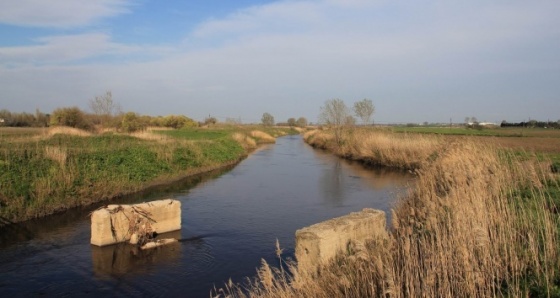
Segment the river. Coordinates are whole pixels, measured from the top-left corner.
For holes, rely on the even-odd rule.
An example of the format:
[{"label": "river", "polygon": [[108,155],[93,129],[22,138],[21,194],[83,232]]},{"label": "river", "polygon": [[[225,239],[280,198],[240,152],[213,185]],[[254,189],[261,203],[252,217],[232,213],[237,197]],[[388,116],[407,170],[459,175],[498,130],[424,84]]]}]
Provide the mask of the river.
[{"label": "river", "polygon": [[182,206],[182,230],[166,235],[181,239],[179,243],[147,252],[134,252],[126,244],[100,248],[90,245],[90,225],[89,214],[96,206],[68,211],[63,214],[0,229],[0,297],[37,296],[85,296],[208,297],[212,287],[221,288],[230,277],[235,283],[243,283],[245,277],[254,275],[262,257],[273,265],[279,264],[275,254],[276,238],[284,250],[283,258],[293,258],[296,230],[315,223],[368,207],[389,211],[399,191],[406,189],[412,178],[404,173],[378,169],[366,168],[359,164],[343,160],[306,145],[298,135],[278,138],[276,144],[263,146],[235,167],[190,178],[176,184],[112,202],[117,203],[131,203],[167,198],[180,199]]}]

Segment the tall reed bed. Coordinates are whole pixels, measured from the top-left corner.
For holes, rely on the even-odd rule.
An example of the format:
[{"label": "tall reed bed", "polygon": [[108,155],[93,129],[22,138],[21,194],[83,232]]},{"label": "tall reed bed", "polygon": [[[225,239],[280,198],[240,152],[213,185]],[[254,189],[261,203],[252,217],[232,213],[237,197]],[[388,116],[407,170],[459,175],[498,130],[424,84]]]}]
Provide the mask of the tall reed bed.
[{"label": "tall reed bed", "polygon": [[521,160],[511,152],[466,140],[456,139],[447,143],[445,139],[414,135],[396,135],[381,131],[359,131],[346,134],[341,146],[336,148],[328,131],[317,131],[306,134],[306,140],[315,145],[332,150],[340,155],[376,164],[414,169],[418,175],[416,183],[395,205],[392,218],[392,228],[389,239],[372,241],[361,247],[349,249],[331,263],[322,267],[319,275],[300,275],[295,264],[289,266],[286,271],[263,264],[255,278],[245,286],[229,284],[225,288],[215,292],[216,296],[253,297],[433,297],[560,296],[559,216],[553,198],[547,190],[551,187],[558,190],[559,176],[535,161]]}]

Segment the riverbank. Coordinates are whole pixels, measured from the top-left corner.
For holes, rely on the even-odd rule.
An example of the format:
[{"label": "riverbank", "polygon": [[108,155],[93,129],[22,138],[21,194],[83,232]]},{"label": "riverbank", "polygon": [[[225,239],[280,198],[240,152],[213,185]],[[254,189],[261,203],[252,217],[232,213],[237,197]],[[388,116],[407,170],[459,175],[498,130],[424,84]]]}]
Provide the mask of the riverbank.
[{"label": "riverbank", "polygon": [[[305,136],[306,143],[328,150],[342,157],[370,164],[408,169],[417,175],[417,181],[407,194],[399,199],[393,210],[390,237],[348,251],[332,263],[321,268],[319,276],[297,275],[296,263],[288,266],[293,275],[284,274],[286,268],[275,269],[265,264],[261,267],[253,284],[249,285],[252,297],[397,297],[424,296],[432,297],[545,296],[560,296],[560,268],[558,200],[560,176],[551,169],[549,161],[534,153],[518,152],[474,139],[429,135],[393,133],[385,130],[353,129],[344,132],[342,141],[335,142],[331,131],[308,132]],[[239,286],[228,285],[226,293],[240,297],[247,295]]]},{"label": "riverbank", "polygon": [[0,225],[19,222],[60,212],[74,207],[83,206],[137,192],[158,185],[168,184],[186,177],[237,163],[243,159],[261,143],[274,142],[272,135],[277,136],[294,133],[285,128],[269,128],[260,134],[255,133],[258,127],[216,127],[201,129],[150,131],[137,134],[123,134],[111,133],[93,134],[75,129],[61,128],[31,130],[26,128],[19,133],[16,128],[0,134]]}]

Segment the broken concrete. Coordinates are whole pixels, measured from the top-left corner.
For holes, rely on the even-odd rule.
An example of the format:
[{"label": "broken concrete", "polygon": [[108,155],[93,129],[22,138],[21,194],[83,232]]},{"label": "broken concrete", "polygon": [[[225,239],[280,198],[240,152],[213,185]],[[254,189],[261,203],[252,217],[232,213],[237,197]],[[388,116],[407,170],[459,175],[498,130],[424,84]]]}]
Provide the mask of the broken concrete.
[{"label": "broken concrete", "polygon": [[142,246],[141,247],[142,251],[143,250],[151,249],[166,245],[178,242],[178,240],[174,238],[164,238],[166,239],[161,239],[148,242]]},{"label": "broken concrete", "polygon": [[346,251],[350,242],[355,241],[364,241],[375,238],[387,236],[386,227],[386,217],[383,211],[367,208],[360,212],[354,212],[348,215],[328,220],[296,231],[296,243],[295,254],[298,264],[298,271],[303,272],[310,272],[315,270],[320,265],[325,264],[330,260],[334,258],[337,253]]},{"label": "broken concrete", "polygon": [[109,205],[92,213],[91,220],[91,244],[99,246],[104,246],[129,241],[132,235],[140,235],[155,232],[159,234],[167,232],[179,230],[181,227],[181,203],[176,200],[169,199],[132,205]]}]

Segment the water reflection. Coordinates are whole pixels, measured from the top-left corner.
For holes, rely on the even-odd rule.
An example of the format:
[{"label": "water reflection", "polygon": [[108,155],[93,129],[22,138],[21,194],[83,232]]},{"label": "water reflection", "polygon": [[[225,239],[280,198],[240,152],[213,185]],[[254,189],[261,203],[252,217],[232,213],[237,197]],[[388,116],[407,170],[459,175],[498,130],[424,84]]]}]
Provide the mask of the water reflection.
[{"label": "water reflection", "polygon": [[[91,245],[92,261],[94,274],[98,277],[111,277],[120,276],[130,272],[142,272],[145,267],[149,264],[159,266],[172,264],[181,258],[180,242],[176,242],[167,245],[147,250],[140,250],[135,246],[124,243],[101,247]],[[179,239],[181,236],[180,230],[168,233],[158,235],[158,239],[171,238]]]},{"label": "water reflection", "polygon": [[345,194],[346,184],[345,182],[347,177],[342,170],[342,163],[339,159],[333,162],[331,167],[327,167],[323,169],[321,176],[320,183],[318,184],[319,188],[323,193],[324,201],[330,206],[336,206],[342,204],[343,200],[346,198]]}]

